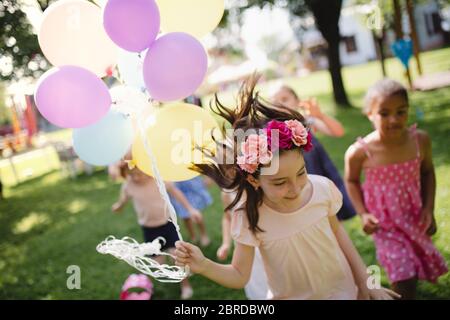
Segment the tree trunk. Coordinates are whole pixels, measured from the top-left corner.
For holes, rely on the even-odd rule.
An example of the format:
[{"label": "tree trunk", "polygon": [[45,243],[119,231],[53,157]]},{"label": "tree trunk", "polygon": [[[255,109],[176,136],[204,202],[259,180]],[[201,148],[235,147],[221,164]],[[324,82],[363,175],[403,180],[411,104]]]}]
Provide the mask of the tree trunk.
[{"label": "tree trunk", "polygon": [[407,5],[407,12],[410,26],[411,38],[411,39],[413,43],[413,50],[416,61],[418,73],[420,75],[422,75],[422,68],[420,58],[420,48],[419,41],[416,29],[416,23],[415,19],[413,3],[412,0],[408,0],[406,1]]},{"label": "tree trunk", "polygon": [[340,43],[339,39],[332,39],[328,41],[328,54],[329,70],[332,82],[334,99],[338,106],[343,107],[349,107],[350,105],[345,89],[342,76],[341,70],[341,66],[339,48],[339,43]]},{"label": "tree trunk", "polygon": [[393,0],[394,12],[394,28],[396,37],[396,41],[397,40],[403,39],[403,29],[402,24],[401,7],[399,1],[400,0]]},{"label": "tree trunk", "polygon": [[382,71],[382,73],[383,77],[387,77],[386,67],[385,64],[385,60],[384,41],[384,30],[382,30],[380,35],[379,35],[374,31],[372,32],[373,36],[376,46],[377,54],[377,58],[379,59]]},{"label": "tree trunk", "polygon": [[325,1],[321,0],[306,0],[307,4],[313,13],[317,27],[324,37],[328,44],[328,48],[327,52],[328,58],[329,70],[332,82],[334,98],[335,101],[339,107],[349,107],[350,105],[343,82],[341,71],[340,53],[339,50],[340,41],[339,24],[340,13],[342,5],[342,0]]}]

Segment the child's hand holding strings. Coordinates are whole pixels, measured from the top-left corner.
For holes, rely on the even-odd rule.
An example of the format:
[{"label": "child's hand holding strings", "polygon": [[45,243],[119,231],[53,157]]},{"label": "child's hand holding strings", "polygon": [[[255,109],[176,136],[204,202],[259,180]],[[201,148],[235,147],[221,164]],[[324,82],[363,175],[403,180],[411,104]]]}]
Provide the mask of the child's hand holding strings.
[{"label": "child's hand holding strings", "polygon": [[369,235],[370,235],[376,232],[379,228],[379,222],[378,220],[373,214],[369,213],[362,213],[361,216],[363,227],[364,232]]},{"label": "child's hand holding strings", "polygon": [[177,241],[175,244],[176,248],[175,253],[176,265],[181,266],[189,265],[190,270],[194,273],[202,273],[205,271],[207,263],[207,259],[203,254],[201,250],[196,246],[186,242],[182,241]]}]

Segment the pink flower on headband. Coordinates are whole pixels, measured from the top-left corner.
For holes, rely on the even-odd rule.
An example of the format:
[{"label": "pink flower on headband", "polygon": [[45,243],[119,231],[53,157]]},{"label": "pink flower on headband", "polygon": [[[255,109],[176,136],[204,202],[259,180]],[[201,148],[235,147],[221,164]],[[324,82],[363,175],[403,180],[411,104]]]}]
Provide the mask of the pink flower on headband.
[{"label": "pink flower on headband", "polygon": [[313,145],[311,141],[312,140],[312,136],[311,133],[308,132],[307,139],[307,143],[303,146],[303,150],[306,152],[308,152],[312,150],[313,149]]},{"label": "pink flower on headband", "polygon": [[267,124],[266,129],[270,150],[276,149],[277,145],[271,146],[272,140],[272,130],[278,130],[279,136],[278,149],[291,149],[293,145],[304,148],[302,149],[307,152],[311,150],[313,146],[311,142],[311,135],[309,132],[301,122],[297,120],[289,120],[282,122],[283,121],[272,120]]},{"label": "pink flower on headband", "polygon": [[302,146],[307,144],[308,142],[308,131],[301,122],[300,122],[296,120],[287,120],[289,121],[285,121],[286,126],[291,130],[293,143],[297,146]]},{"label": "pink flower on headband", "polygon": [[[292,138],[292,132],[287,126],[284,122],[279,121],[275,120],[271,120],[266,127],[266,132],[269,146],[271,150],[282,149],[291,149],[293,141]],[[272,130],[278,130],[278,141],[273,141],[276,145],[272,146]]]},{"label": "pink flower on headband", "polygon": [[254,173],[257,169],[260,164],[267,164],[271,161],[272,157],[272,153],[268,147],[268,140],[266,135],[251,134],[247,137],[246,141],[241,144],[241,149],[242,155],[237,157],[237,163],[241,169],[249,173]]}]

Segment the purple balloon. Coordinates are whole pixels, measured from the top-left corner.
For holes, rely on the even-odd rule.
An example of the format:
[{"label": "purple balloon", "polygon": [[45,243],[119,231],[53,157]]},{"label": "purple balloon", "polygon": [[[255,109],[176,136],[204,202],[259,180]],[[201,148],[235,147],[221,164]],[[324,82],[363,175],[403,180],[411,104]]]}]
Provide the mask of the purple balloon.
[{"label": "purple balloon", "polygon": [[154,0],[109,0],[104,8],[103,17],[103,21],[104,29],[111,39],[114,42],[120,47],[126,50],[134,52],[140,52],[148,48],[155,40],[160,28],[160,17],[159,10]]},{"label": "purple balloon", "polygon": [[58,126],[66,128],[80,128],[95,123],[107,113],[111,106],[111,98],[107,86],[93,73],[83,68],[75,66],[63,66],[58,68],[54,68],[46,72],[39,80],[35,94],[35,101],[38,109],[45,119]]},{"label": "purple balloon", "polygon": [[144,62],[143,70],[145,84],[152,98],[159,101],[170,101],[182,99],[194,93],[201,84],[206,74],[207,68],[207,55],[201,43],[195,38],[188,34],[180,32],[169,33],[157,39],[148,50]]}]

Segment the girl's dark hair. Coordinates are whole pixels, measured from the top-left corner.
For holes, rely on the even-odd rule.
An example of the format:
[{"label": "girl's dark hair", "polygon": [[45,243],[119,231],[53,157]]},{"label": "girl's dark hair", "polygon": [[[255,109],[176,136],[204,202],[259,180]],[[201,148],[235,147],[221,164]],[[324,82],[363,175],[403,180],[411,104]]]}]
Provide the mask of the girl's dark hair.
[{"label": "girl's dark hair", "polygon": [[375,102],[381,100],[392,97],[392,96],[399,95],[403,97],[408,102],[408,93],[406,88],[399,82],[389,78],[385,78],[380,80],[370,87],[367,92],[365,96],[364,101],[363,113],[369,114]]},{"label": "girl's dark hair", "polygon": [[[232,202],[225,210],[230,210],[238,204],[245,192],[247,198],[245,204],[236,210],[245,209],[251,231],[254,233],[264,231],[258,227],[259,212],[258,209],[262,202],[263,193],[261,189],[256,190],[246,179],[250,174],[240,169],[236,161],[239,151],[239,147],[236,135],[233,135],[233,139],[227,138],[228,141],[218,141],[213,137],[217,147],[217,152],[212,152],[202,148],[203,153],[212,160],[210,163],[193,165],[192,169],[213,179],[221,189],[235,190],[237,194],[235,198]],[[282,105],[272,104],[261,98],[255,88],[259,77],[255,74],[244,81],[239,91],[237,105],[234,109],[225,107],[219,100],[216,93],[214,100],[210,102],[210,107],[213,112],[223,118],[225,121],[221,129],[224,137],[226,136],[226,128],[230,127],[235,130],[239,129],[244,131],[264,128],[267,123],[272,120],[284,121],[289,120],[299,120],[306,128],[306,122],[301,114]],[[257,171],[252,174],[256,179],[260,176],[260,166]],[[225,161],[224,156],[227,159],[233,159],[232,163]],[[296,147],[300,153],[300,148]],[[284,150],[280,150],[280,155],[283,151]]]},{"label": "girl's dark hair", "polygon": [[129,171],[128,165],[125,161],[121,161],[121,162],[118,167],[119,167],[120,176],[124,179],[126,179],[126,178],[128,174],[128,169]]}]

